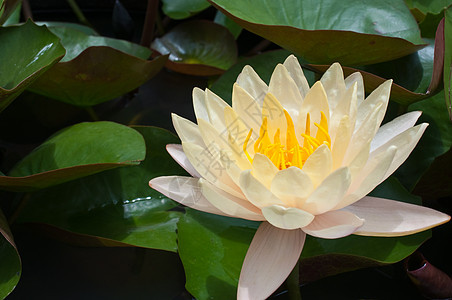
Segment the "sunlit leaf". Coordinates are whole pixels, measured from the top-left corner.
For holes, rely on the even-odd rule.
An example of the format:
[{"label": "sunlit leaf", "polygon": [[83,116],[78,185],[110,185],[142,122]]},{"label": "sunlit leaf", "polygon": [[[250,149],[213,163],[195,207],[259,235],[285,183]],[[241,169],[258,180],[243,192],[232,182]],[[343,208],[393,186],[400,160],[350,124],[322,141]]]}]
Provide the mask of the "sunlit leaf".
[{"label": "sunlit leaf", "polygon": [[[178,224],[179,253],[185,270],[187,279],[186,288],[196,299],[231,299],[235,297],[241,266],[249,244],[259,223],[239,219],[223,217],[187,209],[187,213],[180,220]],[[353,236],[331,240],[308,237],[302,252],[301,267],[301,281],[311,281],[324,277],[361,268],[397,262],[409,255],[423,242],[430,236],[430,231],[404,237],[380,238]],[[389,179],[374,191],[372,195],[410,202],[420,203],[419,198],[411,196],[395,179]]]},{"label": "sunlit leaf", "polygon": [[176,237],[176,225],[181,213],[176,211],[168,211],[177,204],[149,187],[148,182],[153,177],[164,175],[186,174],[166,152],[165,145],[169,143],[178,143],[177,137],[165,130],[152,127],[134,127],[145,137],[147,151],[145,160],[138,166],[125,167],[107,171],[47,189],[31,194],[30,198],[25,202],[16,222],[21,223],[26,223],[30,222],[44,224],[59,228],[58,235],[67,237],[68,233],[60,232],[63,230],[75,233],[70,239],[73,243],[89,245],[123,246],[129,245],[173,251],[177,250]]},{"label": "sunlit leaf", "polygon": [[237,49],[234,37],[225,27],[208,21],[191,21],[178,25],[162,37],[155,39],[151,46],[153,49],[162,54],[169,54],[169,59],[166,66],[175,71],[188,74],[205,76],[221,74],[235,63],[237,59]]},{"label": "sunlit leaf", "polygon": [[21,93],[40,76],[46,72],[51,66],[61,59],[65,52],[57,37],[44,27],[36,26],[33,22],[29,21],[21,26],[0,27],[0,112],[4,109]]},{"label": "sunlit leaf", "polygon": [[168,16],[173,19],[184,19],[189,17],[196,13],[201,11],[205,9],[211,5],[205,0],[163,0],[162,2],[163,4],[162,9],[164,13]]},{"label": "sunlit leaf", "polygon": [[136,131],[126,126],[111,122],[105,122],[82,123],[74,125],[57,133],[33,151],[21,161],[17,163],[7,176],[0,176],[0,188],[10,190],[29,190],[51,186],[57,184],[113,168],[126,165],[135,165],[145,158],[145,143],[142,136]]},{"label": "sunlit leaf", "polygon": [[332,63],[337,61],[345,65],[363,65],[395,59],[409,54],[423,47],[418,25],[403,1],[378,0],[369,2],[363,2],[359,0],[347,1],[347,6],[339,1],[330,0],[324,1],[285,1],[283,6],[280,1],[272,1],[210,0],[212,4],[244,28],[273,42],[313,63]]},{"label": "sunlit leaf", "polygon": [[56,26],[49,28],[60,37],[67,53],[60,63],[56,64],[29,88],[33,92],[58,100],[82,107],[95,105],[120,96],[140,86],[158,73],[164,65],[166,58],[161,56],[150,61],[146,60],[150,53],[149,49],[126,41],[97,36],[89,35],[73,28]]},{"label": "sunlit leaf", "polygon": [[0,211],[0,280],[0,299],[4,299],[16,286],[20,278],[21,270],[21,262],[11,233],[8,226],[6,219],[1,210]]}]

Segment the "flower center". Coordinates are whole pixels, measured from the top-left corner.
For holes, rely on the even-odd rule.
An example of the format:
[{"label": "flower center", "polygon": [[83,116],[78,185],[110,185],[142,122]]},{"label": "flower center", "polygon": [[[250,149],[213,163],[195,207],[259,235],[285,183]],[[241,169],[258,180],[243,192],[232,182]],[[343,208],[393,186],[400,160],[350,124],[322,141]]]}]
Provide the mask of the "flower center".
[{"label": "flower center", "polygon": [[[310,123],[310,115],[308,112],[306,119],[306,126],[305,133],[300,134],[303,139],[303,146],[300,145],[296,136],[295,129],[292,119],[285,109],[284,112],[287,124],[286,141],[285,145],[281,143],[281,137],[280,128],[277,129],[272,142],[268,134],[267,125],[268,122],[265,116],[260,127],[259,137],[254,144],[254,152],[263,154],[269,158],[278,169],[282,170],[294,166],[301,168],[307,159],[320,145],[325,144],[331,149],[331,139],[328,133],[328,122],[325,115],[322,111],[320,123],[313,123],[318,129],[315,137],[311,136]],[[249,154],[246,149],[252,133],[252,128],[244,141],[243,150],[251,164],[253,159]]]}]

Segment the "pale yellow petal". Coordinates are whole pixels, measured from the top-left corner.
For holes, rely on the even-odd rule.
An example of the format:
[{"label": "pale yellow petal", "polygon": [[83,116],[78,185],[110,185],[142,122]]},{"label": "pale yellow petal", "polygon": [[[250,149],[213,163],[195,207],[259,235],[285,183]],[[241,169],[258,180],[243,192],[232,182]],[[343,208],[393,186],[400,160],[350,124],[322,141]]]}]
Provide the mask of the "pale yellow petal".
[{"label": "pale yellow petal", "polygon": [[149,183],[150,187],[154,189],[175,201],[191,208],[202,211],[215,214],[229,216],[212,205],[203,195],[198,183],[199,179],[198,178],[178,176],[164,176],[153,178]]},{"label": "pale yellow petal", "polygon": [[450,216],[435,210],[429,208],[402,202],[392,200],[373,197],[366,197],[344,209],[351,212],[361,218],[365,219],[364,225],[355,232],[355,234],[369,236],[402,236],[417,233],[450,221]]},{"label": "pale yellow petal", "polygon": [[201,187],[202,193],[211,204],[226,214],[234,217],[257,221],[264,221],[265,219],[262,214],[260,209],[251,204],[249,201],[236,197],[222,190],[217,188],[210,183],[202,179],[200,179],[199,183]]},{"label": "pale yellow petal", "polygon": [[244,123],[248,128],[253,130],[252,140],[256,140],[258,136],[260,127],[262,123],[262,109],[261,107],[252,96],[236,83],[234,83],[232,97],[232,106]]},{"label": "pale yellow petal", "polygon": [[317,215],[313,221],[307,226],[301,229],[306,233],[313,236],[321,238],[330,239],[334,239],[344,237],[349,235],[355,232],[364,222],[364,220],[349,212],[343,211],[330,211],[320,215]]},{"label": "pale yellow petal", "polygon": [[291,56],[287,57],[283,64],[298,87],[301,96],[304,98],[310,90],[309,85],[300,65],[297,58],[293,55],[289,55]]},{"label": "pale yellow petal", "polygon": [[267,221],[274,226],[282,229],[291,230],[301,228],[311,223],[314,218],[314,215],[300,209],[292,207],[286,207],[278,205],[273,205],[262,208],[262,213]]},{"label": "pale yellow petal", "polygon": [[340,100],[337,104],[335,109],[332,110],[332,114],[331,119],[329,125],[329,133],[333,142],[334,140],[340,123],[343,117],[347,115],[350,120],[351,130],[353,133],[353,127],[355,122],[356,116],[357,89],[357,84],[355,84],[344,92]]},{"label": "pale yellow petal", "polygon": [[[363,78],[360,72],[355,72],[348,76],[345,80],[346,89],[348,89],[356,83],[357,85],[357,106],[361,104],[364,99],[365,95],[365,92]],[[357,108],[358,107],[353,108],[356,110]]]},{"label": "pale yellow petal", "polygon": [[252,175],[269,189],[271,188],[271,184],[273,179],[278,172],[279,171],[276,167],[267,156],[262,154],[258,153],[254,155],[252,166]]},{"label": "pale yellow petal", "polygon": [[402,115],[389,122],[385,124],[380,127],[372,141],[371,150],[372,151],[378,148],[393,138],[414,126],[419,117],[421,116],[422,112],[418,111],[414,111]]},{"label": "pale yellow petal", "polygon": [[198,126],[194,123],[173,113],[171,113],[173,125],[178,135],[182,142],[188,142],[197,144],[201,146],[205,144],[199,130]]},{"label": "pale yellow petal", "polygon": [[314,189],[314,186],[309,176],[305,172],[300,169],[296,167],[291,167],[284,170],[279,171],[274,177],[273,181],[271,183],[271,191],[288,206],[302,208],[304,203],[309,195],[311,194]]},{"label": "pale yellow petal", "polygon": [[251,174],[251,170],[246,170],[241,173],[239,180],[239,185],[242,191],[248,200],[254,205],[260,208],[273,205],[275,204],[280,205],[284,205],[284,203],[279,199],[268,189],[259,181]]},{"label": "pale yellow petal", "polygon": [[317,81],[312,87],[309,92],[306,96],[302,104],[298,118],[296,132],[298,136],[305,133],[306,122],[307,114],[309,113],[311,122],[310,126],[311,130],[311,136],[315,136],[318,128],[313,124],[319,122],[321,118],[321,113],[322,111],[325,115],[329,124],[330,113],[327,95],[323,86],[321,82]]},{"label": "pale yellow petal", "polygon": [[197,120],[202,119],[210,123],[210,119],[209,114],[207,110],[207,107],[205,99],[205,92],[199,88],[195,87],[192,92],[193,106]]},{"label": "pale yellow petal", "polygon": [[343,94],[345,91],[345,85],[342,68],[339,63],[333,63],[329,68],[323,75],[320,81],[323,85],[327,94],[329,106],[332,110],[336,107]]},{"label": "pale yellow petal", "polygon": [[287,127],[287,122],[285,116],[283,107],[276,97],[273,94],[269,93],[265,97],[263,102],[262,111],[262,116],[267,118],[268,122],[268,132],[269,136],[273,138],[277,130],[280,129],[281,135],[281,141],[284,145],[285,143]]},{"label": "pale yellow petal", "polygon": [[293,119],[297,118],[303,99],[295,82],[290,75],[287,69],[282,64],[278,64],[274,70],[270,79],[268,92],[274,95],[279,101],[286,111],[291,115]]},{"label": "pale yellow petal", "polygon": [[166,147],[167,152],[171,155],[173,159],[191,175],[198,178],[202,176],[196,171],[196,170],[190,162],[187,157],[183,150],[182,145],[178,144],[168,144]]},{"label": "pale yellow petal", "polygon": [[236,81],[240,86],[244,89],[257,101],[260,106],[262,106],[263,100],[267,92],[268,88],[266,84],[259,76],[254,70],[251,66],[248,65],[243,68]]},{"label": "pale yellow petal", "polygon": [[330,149],[324,144],[316,149],[308,158],[302,168],[302,169],[311,179],[316,188],[324,178],[326,178],[332,170],[332,155]]},{"label": "pale yellow petal", "polygon": [[305,233],[300,230],[284,230],[275,227],[264,221],[259,227],[251,243],[244,260],[239,279],[237,298],[239,300],[263,300],[270,296],[286,279],[298,261],[305,241]]},{"label": "pale yellow petal", "polygon": [[348,148],[351,137],[352,131],[349,117],[344,115],[338,126],[336,133],[335,138],[332,143],[332,150],[333,170],[337,169],[343,165],[343,160]]},{"label": "pale yellow petal", "polygon": [[349,170],[346,166],[337,170],[332,173],[322,181],[319,185],[312,193],[308,198],[301,208],[302,209],[314,215],[322,214],[332,209],[340,202],[347,191],[349,187],[351,182],[351,178]]}]

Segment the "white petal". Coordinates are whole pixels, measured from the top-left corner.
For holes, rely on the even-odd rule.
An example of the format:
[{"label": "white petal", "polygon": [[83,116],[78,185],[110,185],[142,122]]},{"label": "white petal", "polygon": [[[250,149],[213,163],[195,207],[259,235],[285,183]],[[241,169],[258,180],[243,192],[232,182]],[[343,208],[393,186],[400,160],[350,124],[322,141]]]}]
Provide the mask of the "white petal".
[{"label": "white petal", "polygon": [[304,98],[310,90],[309,85],[304,75],[301,67],[299,63],[297,58],[293,55],[289,55],[291,56],[287,57],[283,64],[298,87],[299,90],[302,97]]},{"label": "white petal", "polygon": [[[329,133],[333,141],[334,140],[340,123],[344,116],[348,116],[350,120],[350,125],[354,126],[356,115],[357,90],[357,85],[355,84],[346,91],[344,93],[340,100],[337,104],[335,109],[332,110],[332,114],[331,119],[329,125]],[[353,131],[353,128],[350,129]]]},{"label": "white petal", "polygon": [[387,142],[391,139],[400,134],[406,130],[414,126],[419,117],[421,116],[422,112],[418,111],[413,111],[400,116],[389,122],[381,126],[377,132],[373,140],[372,139],[371,151],[375,150]]},{"label": "white petal", "polygon": [[205,102],[210,122],[213,126],[217,128],[217,130],[221,132],[226,129],[226,125],[224,119],[224,112],[225,108],[230,107],[226,102],[214,93],[208,89],[206,89],[205,94]]},{"label": "white petal", "polygon": [[426,230],[444,223],[450,220],[450,216],[435,210],[425,207],[392,200],[373,197],[364,197],[363,199],[343,209],[355,213],[358,217],[366,219],[364,225],[355,232],[354,234],[370,236],[401,236],[415,233]]},{"label": "white petal", "polygon": [[310,122],[311,136],[315,136],[318,128],[313,124],[319,122],[321,118],[321,112],[323,112],[327,118],[328,124],[330,117],[330,113],[327,95],[323,86],[321,82],[317,81],[312,87],[309,92],[306,96],[302,104],[296,124],[297,124],[296,132],[298,136],[305,133],[307,113],[311,114],[310,115]]},{"label": "white petal", "polygon": [[252,175],[269,189],[270,189],[272,180],[279,170],[271,161],[268,157],[262,154],[258,153],[254,155],[252,166]]},{"label": "white petal", "polygon": [[282,201],[279,199],[269,190],[261,183],[251,174],[251,170],[246,170],[241,173],[239,180],[239,185],[246,197],[251,203],[260,208],[276,204],[280,205],[284,205]]},{"label": "white petal", "polygon": [[393,160],[385,175],[382,180],[383,181],[393,173],[408,157],[422,136],[424,132],[428,125],[427,123],[423,123],[405,131],[392,139],[385,144],[376,149],[371,153],[371,157],[375,155],[387,148],[393,145],[397,146],[397,151]]},{"label": "white petal", "polygon": [[288,206],[302,208],[304,203],[309,195],[311,194],[314,189],[314,186],[309,176],[305,172],[300,169],[296,167],[291,167],[284,170],[279,171],[274,177],[273,181],[271,183],[271,191]]},{"label": "white petal", "polygon": [[259,209],[253,205],[248,201],[234,196],[229,194],[222,190],[217,188],[208,182],[202,179],[198,182],[200,183],[203,194],[210,203],[217,208],[222,211],[226,214],[234,217],[257,221],[264,221],[265,219]]},{"label": "white petal", "polygon": [[194,123],[173,113],[171,113],[173,125],[178,135],[182,142],[188,142],[197,144],[203,146],[204,142],[200,133],[198,126]]},{"label": "white petal", "polygon": [[[237,145],[239,152],[243,152],[243,146],[246,139],[249,133],[250,128],[245,124],[236,112],[232,108],[226,107],[223,112],[225,122],[227,127],[226,126],[227,134],[220,133],[220,135],[228,136],[228,143]],[[247,149],[253,149],[251,140],[248,144]]]},{"label": "white petal", "polygon": [[373,91],[358,107],[355,129],[356,130],[360,127],[363,122],[367,121],[370,113],[374,110],[376,106],[382,104],[382,108],[377,119],[377,123],[380,124],[385,114],[389,100],[390,92],[391,90],[392,80],[387,80]]},{"label": "white petal", "polygon": [[[262,109],[261,107],[252,96],[236,83],[234,83],[232,97],[232,106],[234,110],[239,115],[243,122],[249,129],[253,129],[252,140],[256,140],[259,134],[259,130],[262,123]],[[254,149],[252,152],[254,153]]]},{"label": "white petal", "polygon": [[254,70],[251,66],[248,65],[243,68],[236,81],[239,85],[249,93],[259,104],[261,106],[268,89],[267,85],[265,83]]},{"label": "white petal", "polygon": [[271,295],[286,279],[296,264],[300,256],[305,240],[305,235],[303,231],[299,230],[284,230],[275,227],[264,221],[259,227],[251,243],[247,253],[241,271],[238,287],[237,300],[258,300],[265,299]]},{"label": "white petal", "polygon": [[316,188],[320,182],[331,172],[332,168],[332,155],[330,149],[324,144],[316,149],[308,158],[302,168],[302,169],[311,179]]},{"label": "white petal", "polygon": [[225,191],[238,197],[244,197],[241,190],[229,176],[223,163],[220,156],[210,151],[217,151],[216,149],[201,147],[195,144],[189,143],[182,143],[183,150],[191,164],[202,177]]},{"label": "white petal", "polygon": [[359,174],[354,178],[346,196],[342,200],[334,209],[339,209],[349,205],[357,201],[366,195],[370,192],[380,183],[384,180],[384,177],[393,160],[395,156],[397,151],[397,147],[393,146],[388,148],[383,152],[378,155],[373,157],[367,162],[365,166]]},{"label": "white petal", "polygon": [[351,178],[349,170],[346,166],[337,170],[332,173],[321,182],[317,188],[308,198],[304,204],[301,208],[312,214],[316,215],[324,213],[330,210],[338,204],[341,200],[344,195],[347,191],[349,187],[351,182]]},{"label": "white petal", "polygon": [[150,187],[170,198],[186,206],[205,212],[226,216],[226,214],[215,207],[204,197],[198,184],[199,178],[176,176],[164,176],[162,177],[153,178],[149,183]]},{"label": "white petal", "polygon": [[342,237],[347,236],[353,233],[363,224],[364,220],[349,212],[343,211],[330,211],[323,214],[316,216],[313,222],[312,222],[307,226],[301,229],[306,233],[313,236],[328,239],[333,239]]},{"label": "white petal", "polygon": [[276,133],[277,129],[280,129],[280,133],[281,143],[285,145],[287,127],[287,123],[283,107],[276,97],[273,94],[269,93],[265,97],[263,102],[262,111],[262,117],[267,117],[268,122],[268,126],[267,128],[269,137],[272,139]]},{"label": "white petal", "polygon": [[320,81],[321,81],[324,87],[328,97],[328,102],[331,109],[334,109],[345,91],[345,85],[342,68],[339,63],[333,63],[329,68],[323,75]]},{"label": "white petal", "polygon": [[267,221],[274,226],[283,229],[290,230],[304,227],[310,223],[311,223],[314,218],[314,215],[300,209],[292,207],[287,208],[283,206],[277,205],[273,205],[262,208],[262,213]]},{"label": "white petal", "polygon": [[166,147],[167,152],[171,155],[174,160],[181,166],[191,175],[198,178],[202,176],[196,171],[196,170],[193,166],[188,159],[186,155],[183,151],[182,145],[178,144],[168,144]]},{"label": "white petal", "polygon": [[343,165],[343,160],[348,148],[351,137],[352,131],[350,120],[348,116],[343,116],[338,126],[334,140],[332,142],[332,151],[333,169],[337,169]]},{"label": "white petal", "polygon": [[360,105],[364,99],[365,95],[364,85],[363,78],[360,72],[355,72],[347,77],[346,79],[345,77],[345,84],[347,89],[348,89],[356,83],[357,85],[357,105]]},{"label": "white petal", "polygon": [[295,82],[290,75],[288,71],[282,64],[278,64],[274,70],[270,79],[268,92],[273,94],[279,101],[284,108],[288,111],[292,118],[296,119],[303,99]]}]

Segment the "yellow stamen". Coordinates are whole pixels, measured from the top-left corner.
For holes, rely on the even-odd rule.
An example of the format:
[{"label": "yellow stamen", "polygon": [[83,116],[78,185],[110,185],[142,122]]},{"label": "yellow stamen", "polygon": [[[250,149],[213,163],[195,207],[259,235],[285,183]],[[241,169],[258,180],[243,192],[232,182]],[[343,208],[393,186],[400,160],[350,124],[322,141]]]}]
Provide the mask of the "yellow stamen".
[{"label": "yellow stamen", "polygon": [[[295,132],[295,127],[291,117],[288,112],[284,110],[287,125],[286,138],[286,145],[281,144],[281,129],[277,128],[272,142],[268,135],[268,120],[264,116],[260,129],[259,136],[254,145],[254,152],[267,156],[278,169],[282,170],[292,166],[301,168],[310,155],[321,145],[326,144],[329,148],[331,144],[331,139],[328,132],[328,122],[325,114],[321,111],[321,119],[319,123],[313,123],[318,129],[315,137],[311,136],[310,125],[310,114],[307,112],[305,133],[300,134],[303,139],[303,146],[300,145]],[[252,134],[252,128],[244,141],[243,150],[251,164],[253,159],[246,150]]]}]

